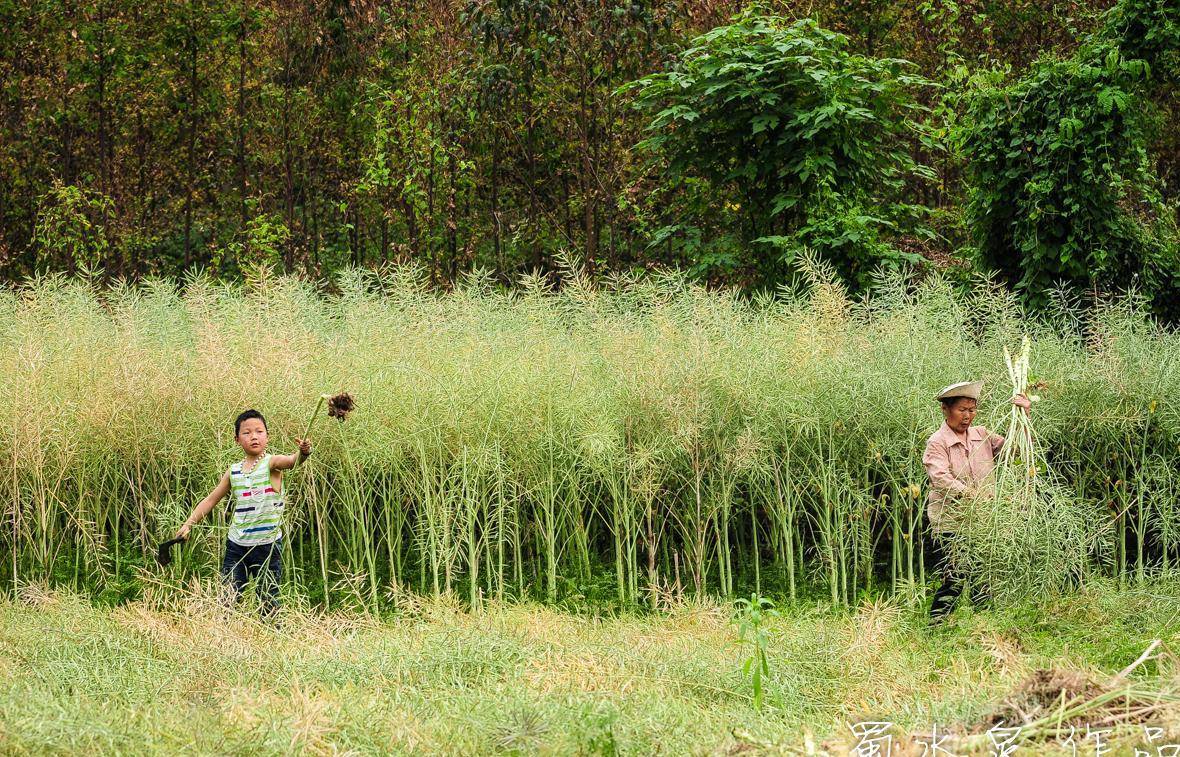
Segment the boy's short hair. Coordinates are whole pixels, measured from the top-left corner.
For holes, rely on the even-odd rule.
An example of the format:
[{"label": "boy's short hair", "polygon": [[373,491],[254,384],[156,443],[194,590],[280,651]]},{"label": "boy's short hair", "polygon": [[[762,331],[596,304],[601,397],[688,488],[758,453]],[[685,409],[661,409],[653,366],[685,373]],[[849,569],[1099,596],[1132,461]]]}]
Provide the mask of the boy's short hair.
[{"label": "boy's short hair", "polygon": [[240,428],[243,422],[249,419],[259,419],[263,424],[265,430],[266,428],[266,423],[265,419],[261,413],[254,409],[247,409],[238,415],[235,421],[235,439],[240,433]]}]

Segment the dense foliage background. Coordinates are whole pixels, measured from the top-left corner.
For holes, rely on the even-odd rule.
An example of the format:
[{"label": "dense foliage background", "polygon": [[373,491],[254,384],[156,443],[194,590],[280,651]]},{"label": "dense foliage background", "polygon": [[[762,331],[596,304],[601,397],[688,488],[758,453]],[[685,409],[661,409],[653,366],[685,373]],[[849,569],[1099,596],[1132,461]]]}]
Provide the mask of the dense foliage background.
[{"label": "dense foliage background", "polygon": [[1169,0],[1035,2],[1031,0],[722,3],[714,0],[452,0],[390,4],[361,0],[170,0],[0,1],[0,275],[15,280],[37,271],[97,269],[112,277],[181,273],[196,265],[232,277],[261,263],[319,276],[345,266],[416,260],[443,286],[476,266],[493,270],[502,282],[573,259],[592,273],[674,265],[714,283],[762,286],[782,283],[801,249],[815,249],[856,288],[871,287],[875,268],[921,263],[992,270],[1035,303],[1062,282],[1088,292],[1136,287],[1153,298],[1164,315],[1175,291],[1177,176],[1180,160],[1176,83],[1180,10]]}]

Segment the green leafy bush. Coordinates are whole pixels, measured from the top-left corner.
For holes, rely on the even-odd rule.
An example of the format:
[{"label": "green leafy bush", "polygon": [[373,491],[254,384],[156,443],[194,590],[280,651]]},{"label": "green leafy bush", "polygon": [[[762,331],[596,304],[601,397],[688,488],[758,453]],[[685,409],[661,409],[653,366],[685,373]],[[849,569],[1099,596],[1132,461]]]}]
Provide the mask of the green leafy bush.
[{"label": "green leafy bush", "polygon": [[1173,0],[1121,0],[1108,15],[1103,35],[1118,46],[1124,57],[1146,61],[1150,66],[1153,78],[1158,81],[1174,81],[1180,73],[1180,5]]},{"label": "green leafy bush", "polygon": [[40,198],[40,206],[35,227],[33,241],[39,268],[61,267],[70,270],[94,270],[106,260],[111,247],[105,221],[113,206],[111,199],[102,193],[81,186],[64,184],[56,180],[50,190]]},{"label": "green leafy bush", "polygon": [[878,265],[918,259],[892,246],[888,240],[902,230],[930,234],[920,222],[921,208],[901,200],[906,181],[931,175],[914,160],[906,146],[929,137],[915,119],[925,111],[914,99],[915,89],[930,84],[911,72],[911,64],[903,60],[867,57],[849,52],[847,38],[805,19],[791,24],[781,18],[748,13],[695,39],[670,70],[636,81],[624,89],[635,93],[637,106],[654,114],[644,146],[666,159],[666,176],[674,183],[701,177],[718,193],[734,196],[737,201],[708,209],[729,214],[720,226],[740,228],[742,259],[735,261],[759,284],[780,281],[801,249],[812,247],[856,288],[866,287]]},{"label": "green leafy bush", "polygon": [[1169,60],[1168,46],[1177,47],[1176,14],[1162,3],[1134,0],[1116,6],[1104,30],[1066,60],[1044,58],[1014,83],[983,81],[965,97],[965,113],[956,130],[956,141],[966,157],[967,215],[980,258],[1034,305],[1045,305],[1050,291],[1060,284],[1103,291],[1135,289],[1152,298],[1161,314],[1177,316],[1171,295],[1176,286],[1177,236],[1171,209],[1162,201],[1148,148],[1154,126],[1154,111],[1145,95],[1156,62]]}]

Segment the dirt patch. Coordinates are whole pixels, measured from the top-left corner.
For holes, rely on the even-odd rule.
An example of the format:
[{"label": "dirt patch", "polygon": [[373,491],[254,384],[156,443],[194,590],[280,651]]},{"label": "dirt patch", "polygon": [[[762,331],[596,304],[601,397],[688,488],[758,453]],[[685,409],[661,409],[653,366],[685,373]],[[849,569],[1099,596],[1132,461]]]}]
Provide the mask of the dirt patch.
[{"label": "dirt patch", "polygon": [[1104,687],[1089,679],[1083,672],[1060,669],[1037,669],[1029,676],[981,722],[983,730],[1004,723],[1009,725],[1030,722],[1052,715],[1074,703],[1092,700],[1107,692]]},{"label": "dirt patch", "polygon": [[[940,731],[940,746],[954,754],[996,754],[997,744],[1017,743],[1025,753],[1068,743],[1071,738],[1075,744],[1092,729],[1103,729],[1109,746],[1130,751],[1152,728],[1173,743],[1180,734],[1180,692],[1126,680],[1125,672],[1102,681],[1075,669],[1035,669],[979,720]],[[908,757],[928,754],[932,734],[909,733],[890,727],[877,736],[890,739],[892,754]],[[846,737],[823,743],[823,751],[829,754],[849,754],[855,747]]]},{"label": "dirt patch", "polygon": [[992,729],[1019,729],[1023,743],[1049,743],[1096,729],[1109,729],[1112,739],[1140,737],[1147,727],[1180,722],[1180,692],[1170,689],[1166,690],[1140,682],[1130,682],[1125,678],[1125,673],[1103,680],[1097,680],[1080,671],[1060,669],[1038,669],[1026,678],[984,718],[965,729],[960,744],[981,744]]}]

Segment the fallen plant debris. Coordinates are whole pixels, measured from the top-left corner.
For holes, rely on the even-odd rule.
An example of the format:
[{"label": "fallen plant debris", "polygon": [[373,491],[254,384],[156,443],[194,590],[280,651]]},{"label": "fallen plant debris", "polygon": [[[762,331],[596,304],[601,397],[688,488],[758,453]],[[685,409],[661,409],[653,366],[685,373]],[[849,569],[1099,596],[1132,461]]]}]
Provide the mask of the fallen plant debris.
[{"label": "fallen plant debris", "polygon": [[[935,726],[929,732],[899,733],[892,722],[867,720],[848,725],[851,736],[824,742],[818,750],[813,745],[802,751],[808,754],[886,754],[908,756],[939,754],[1031,754],[1060,748],[1067,755],[1095,749],[1098,743],[1122,753],[1151,755],[1180,753],[1180,686],[1164,686],[1128,681],[1130,673],[1156,655],[1162,640],[1156,639],[1126,668],[1105,680],[1079,670],[1060,667],[1038,668],[1024,678],[985,715],[964,725]],[[1149,751],[1129,751],[1150,741]]]},{"label": "fallen plant debris", "polygon": [[[1180,691],[1173,688],[1162,689],[1126,681],[1133,670],[1152,657],[1162,640],[1152,642],[1140,657],[1117,674],[1104,681],[1096,680],[1083,672],[1064,669],[1038,669],[1020,683],[1000,705],[956,741],[960,752],[995,745],[997,732],[1004,732],[1023,744],[1055,742],[1065,745],[1078,742],[1099,730],[1107,731],[1110,739],[1144,733],[1143,727],[1155,723],[1170,723],[1180,726]],[[1168,735],[1161,729],[1160,736]]]},{"label": "fallen plant debris", "polygon": [[1104,682],[1095,680],[1081,672],[1061,669],[1039,669],[1027,678],[990,714],[972,729],[972,734],[963,740],[968,745],[987,738],[988,731],[998,728],[1019,728],[1021,740],[1036,742],[1067,739],[1072,735],[1099,728],[1115,730],[1125,726],[1137,727],[1159,721],[1166,714],[1180,718],[1180,691],[1162,690],[1124,682],[1117,677]]}]

